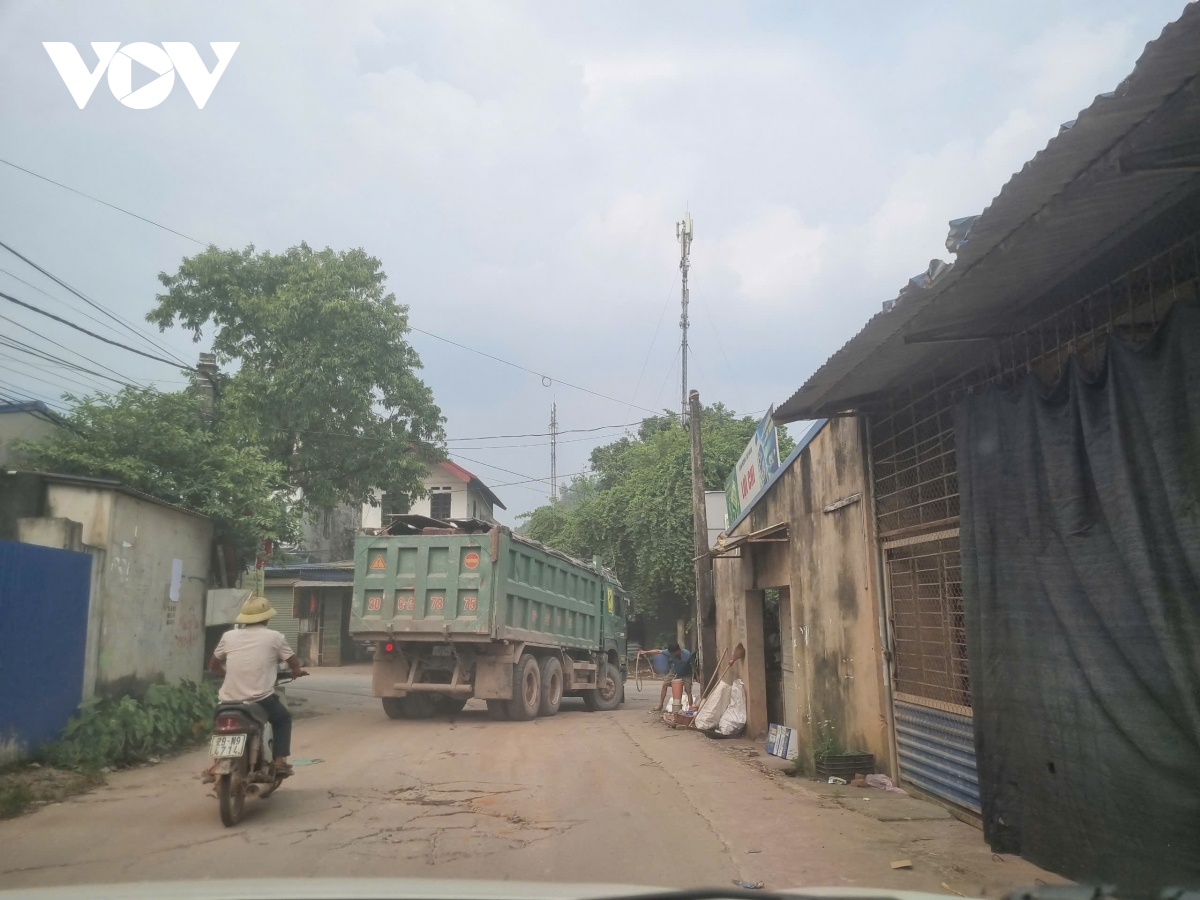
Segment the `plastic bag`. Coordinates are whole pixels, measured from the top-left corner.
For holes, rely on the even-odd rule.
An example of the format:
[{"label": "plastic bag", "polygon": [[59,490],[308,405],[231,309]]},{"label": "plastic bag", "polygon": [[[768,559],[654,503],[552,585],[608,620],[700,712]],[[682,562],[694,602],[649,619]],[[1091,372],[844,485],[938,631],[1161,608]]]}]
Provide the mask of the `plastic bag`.
[{"label": "plastic bag", "polygon": [[731,736],[739,733],[745,728],[747,721],[747,708],[745,688],[742,679],[736,679],[733,683],[729,702],[719,721],[717,732],[725,736]]},{"label": "plastic bag", "polygon": [[903,794],[907,794],[907,792],[897,787],[887,775],[879,774],[870,774],[865,777],[865,781],[868,786],[887,791]]},{"label": "plastic bag", "polygon": [[694,727],[702,731],[710,731],[717,728],[730,701],[732,692],[732,686],[721,680],[699,707],[694,720]]}]

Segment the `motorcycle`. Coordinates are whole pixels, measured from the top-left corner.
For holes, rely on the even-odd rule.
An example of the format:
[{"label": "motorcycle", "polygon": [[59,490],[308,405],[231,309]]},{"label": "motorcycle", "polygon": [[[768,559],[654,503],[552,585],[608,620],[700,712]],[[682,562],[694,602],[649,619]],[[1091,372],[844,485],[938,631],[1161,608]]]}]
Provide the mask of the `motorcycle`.
[{"label": "motorcycle", "polygon": [[[274,760],[273,733],[265,709],[257,702],[222,703],[216,707],[209,751],[214,761],[215,790],[222,822],[227,828],[236,825],[242,818],[247,795],[265,799],[277,789],[289,773],[277,772]],[[277,674],[276,685],[296,680],[285,670]]]}]

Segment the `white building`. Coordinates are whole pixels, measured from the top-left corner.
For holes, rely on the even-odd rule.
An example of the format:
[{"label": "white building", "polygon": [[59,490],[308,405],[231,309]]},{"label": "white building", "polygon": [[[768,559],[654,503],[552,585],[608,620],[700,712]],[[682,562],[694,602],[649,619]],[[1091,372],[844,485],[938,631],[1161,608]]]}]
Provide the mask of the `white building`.
[{"label": "white building", "polygon": [[386,522],[388,516],[407,513],[441,519],[475,518],[490,522],[495,521],[494,508],[507,509],[487,485],[469,471],[448,460],[430,465],[424,484],[427,495],[414,501],[411,505],[389,499],[387,494],[376,494],[376,505],[363,504],[361,528],[379,528]]}]

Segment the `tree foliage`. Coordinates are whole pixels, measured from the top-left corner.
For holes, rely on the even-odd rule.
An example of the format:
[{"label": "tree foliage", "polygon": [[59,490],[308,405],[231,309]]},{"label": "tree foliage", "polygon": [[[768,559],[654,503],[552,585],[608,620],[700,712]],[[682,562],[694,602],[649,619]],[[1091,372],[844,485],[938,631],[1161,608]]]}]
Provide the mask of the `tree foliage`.
[{"label": "tree foliage", "polygon": [[[526,515],[525,531],[530,537],[583,559],[598,555],[616,571],[624,587],[634,595],[640,615],[651,620],[687,615],[694,592],[693,533],[690,431],[680,427],[677,416],[669,415],[644,419],[635,438],[628,436],[592,451],[590,476],[575,479],[567,493],[566,502],[543,506]],[[759,424],[753,417],[739,417],[719,403],[702,409],[705,490],[723,490],[726,478]],[[780,430],[780,453],[789,453],[793,442]]]},{"label": "tree foliage", "polygon": [[445,422],[428,386],[418,376],[420,358],[408,342],[407,308],[385,291],[385,275],[378,260],[361,251],[314,251],[304,243],[279,255],[213,248],[184,260],[176,274],[158,276],[166,289],[148,319],[163,329],[177,323],[201,341],[206,327],[212,326],[212,349],[222,364],[236,363],[236,371],[222,379],[222,414],[245,433],[259,435],[272,459],[283,464],[307,507],[365,503],[375,487],[411,499],[421,491],[427,461],[441,458]]},{"label": "tree foliage", "polygon": [[23,443],[19,449],[33,467],[46,471],[112,479],[127,486],[212,517],[217,538],[229,538],[245,558],[252,558],[261,539],[290,540],[296,523],[288,508],[289,487],[283,466],[267,458],[261,445],[238,435],[223,418],[207,424],[201,417],[197,398],[189,392],[162,393],[154,389],[128,387],[113,395],[100,394],[84,398],[70,397],[74,407],[66,417],[67,425],[41,441]]}]

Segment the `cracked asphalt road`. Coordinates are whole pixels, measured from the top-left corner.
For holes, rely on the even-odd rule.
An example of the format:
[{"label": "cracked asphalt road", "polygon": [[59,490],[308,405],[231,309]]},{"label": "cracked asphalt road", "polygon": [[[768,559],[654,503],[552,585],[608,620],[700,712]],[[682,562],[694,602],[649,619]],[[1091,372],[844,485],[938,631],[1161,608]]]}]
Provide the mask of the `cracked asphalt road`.
[{"label": "cracked asphalt road", "polygon": [[[152,766],[112,774],[104,787],[0,824],[0,887],[74,883],[277,876],[397,876],[684,885],[728,885],[732,879],[764,881],[769,888],[820,884],[895,887],[995,897],[1016,886],[1060,880],[1018,859],[991,855],[977,830],[946,816],[938,807],[873,791],[868,799],[831,797],[818,785],[782,777],[765,766],[748,742],[719,742],[666,728],[648,711],[658,693],[635,696],[630,684],[627,703],[614,713],[587,713],[579,701],[567,701],[557,717],[526,723],[492,722],[478,700],[453,720],[391,721],[371,696],[365,668],[322,671],[289,689],[297,713],[293,757],[322,760],[306,766],[266,801],[249,800],[242,825],[226,830],[197,774],[208,760],[198,751]],[[912,870],[892,870],[890,862],[911,858]]]}]

